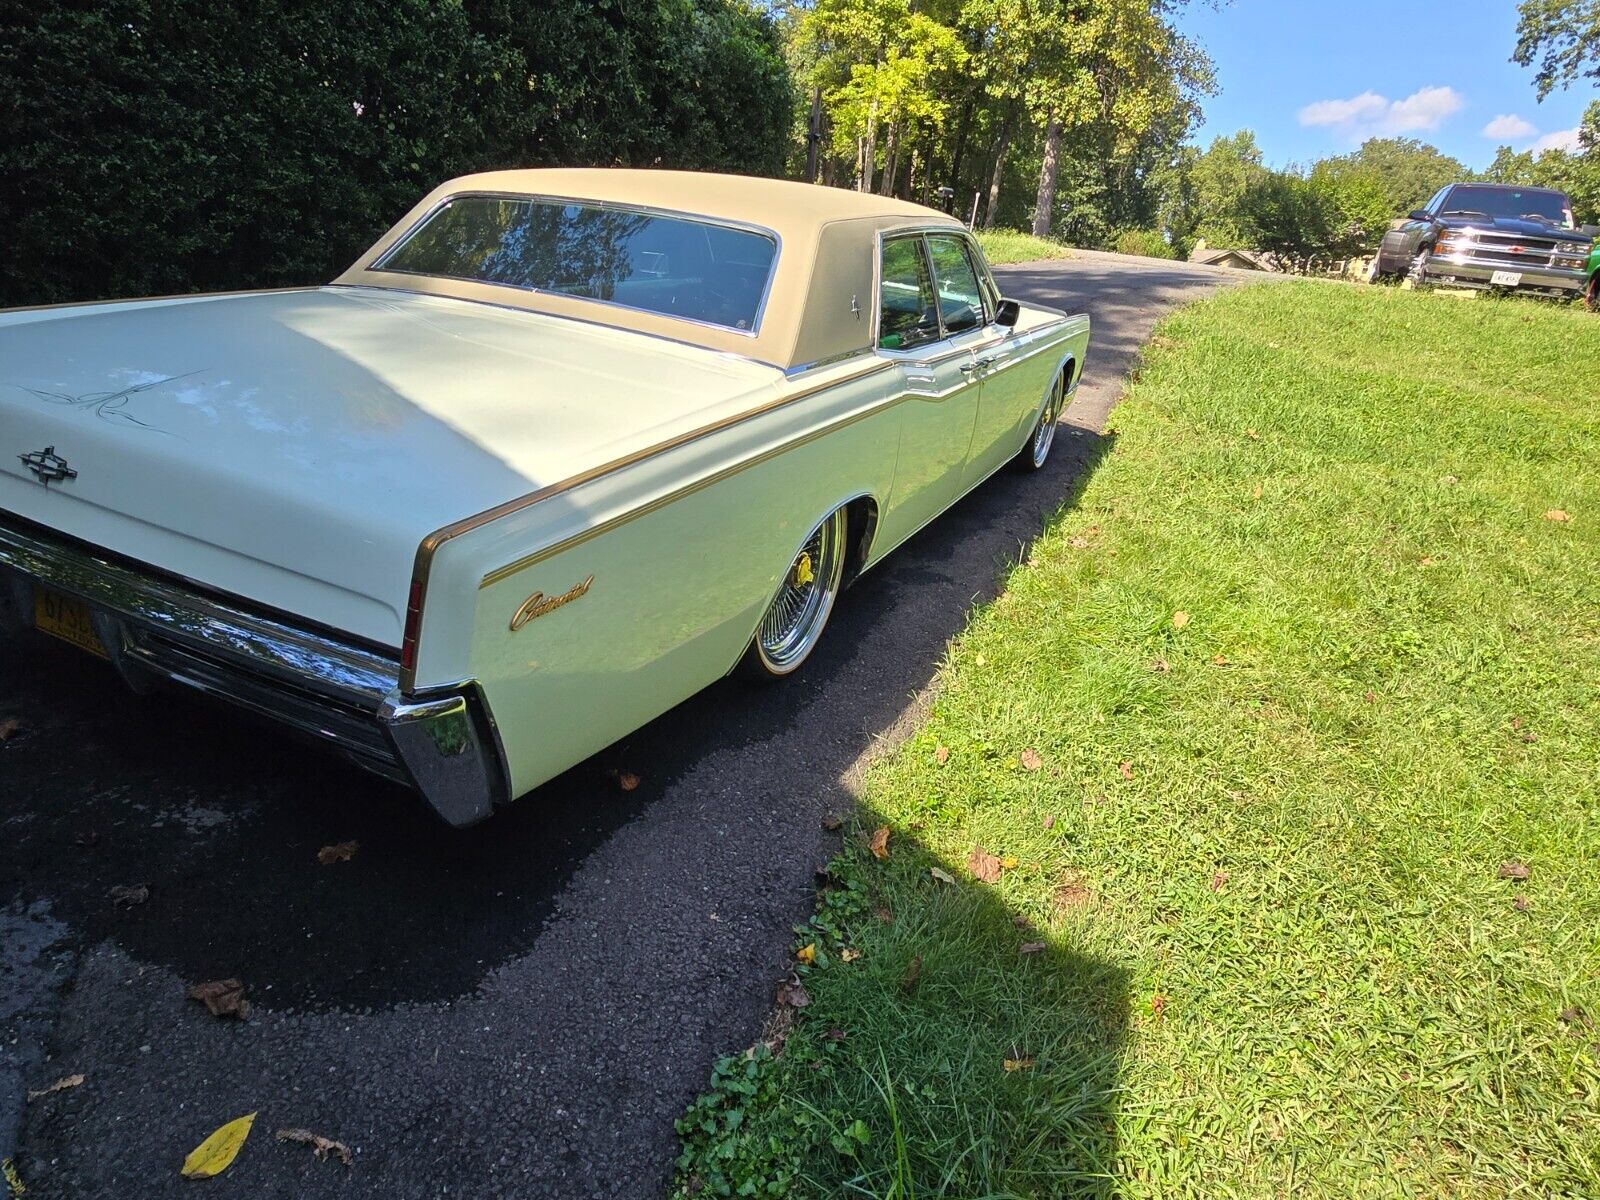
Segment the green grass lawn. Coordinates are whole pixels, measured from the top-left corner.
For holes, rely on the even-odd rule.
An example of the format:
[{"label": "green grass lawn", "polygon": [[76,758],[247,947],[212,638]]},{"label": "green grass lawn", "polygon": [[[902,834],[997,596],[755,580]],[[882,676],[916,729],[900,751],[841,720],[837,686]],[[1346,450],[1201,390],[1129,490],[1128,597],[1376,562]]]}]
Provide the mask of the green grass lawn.
[{"label": "green grass lawn", "polygon": [[[951,650],[921,731],[875,765],[816,916],[795,942],[818,956],[796,967],[809,1004],[775,1017],[769,1051],[721,1063],[711,1089],[681,1123],[680,1194],[923,1197],[1600,1197],[1600,582],[1600,325],[1591,315],[1519,302],[1466,303],[1398,290],[1291,284],[1229,291],[1166,320],[1120,408],[1101,463]],[[879,826],[890,832],[882,861],[866,845]]]},{"label": "green grass lawn", "polygon": [[1002,265],[1050,259],[1072,258],[1071,250],[1061,242],[1014,230],[992,229],[976,231],[976,236],[984,251],[985,256],[992,265]]}]

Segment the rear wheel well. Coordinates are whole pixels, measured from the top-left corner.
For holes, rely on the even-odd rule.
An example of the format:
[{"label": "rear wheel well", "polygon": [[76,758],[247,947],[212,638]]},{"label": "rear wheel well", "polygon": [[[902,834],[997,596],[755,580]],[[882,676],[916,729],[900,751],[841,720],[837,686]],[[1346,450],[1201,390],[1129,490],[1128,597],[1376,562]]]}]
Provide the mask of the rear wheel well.
[{"label": "rear wheel well", "polygon": [[846,558],[844,566],[843,585],[848,587],[860,573],[866,561],[877,527],[879,511],[877,503],[871,496],[863,496],[849,502],[846,506],[847,512]]}]

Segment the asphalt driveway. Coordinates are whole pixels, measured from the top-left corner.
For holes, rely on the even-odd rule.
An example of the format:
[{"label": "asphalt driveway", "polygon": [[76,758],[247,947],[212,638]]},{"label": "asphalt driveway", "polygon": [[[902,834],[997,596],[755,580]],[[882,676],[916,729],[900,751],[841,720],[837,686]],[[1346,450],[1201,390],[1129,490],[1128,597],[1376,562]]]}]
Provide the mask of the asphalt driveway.
[{"label": "asphalt driveway", "polygon": [[[712,1060],[756,1039],[795,924],[808,914],[814,871],[831,853],[821,818],[849,806],[860,767],[914,723],[944,646],[1102,452],[1101,426],[1134,354],[1161,313],[1237,274],[1096,255],[1002,271],[1010,294],[1093,314],[1089,369],[1044,473],[997,476],[857,585],[841,602],[822,646],[801,677],[775,689],[720,683],[474,831],[445,831],[409,795],[261,727],[183,697],[134,697],[100,664],[66,647],[0,642],[0,717],[21,723],[0,751],[0,1157],[12,1154],[30,1197],[164,1197],[195,1187],[177,1176],[184,1154],[223,1121],[258,1110],[257,1128],[230,1172],[205,1186],[209,1197],[657,1197],[676,1151],[671,1122],[705,1083]],[[255,1009],[246,1022],[217,1020],[183,996],[186,984],[235,975]],[[281,1127],[305,1127],[353,1148],[350,1168],[272,1138]],[[356,840],[350,861],[319,865],[318,848]],[[76,1073],[83,1084],[28,1101],[24,1093]],[[143,904],[113,903],[111,888],[148,884]],[[623,792],[617,772],[643,781]]]}]

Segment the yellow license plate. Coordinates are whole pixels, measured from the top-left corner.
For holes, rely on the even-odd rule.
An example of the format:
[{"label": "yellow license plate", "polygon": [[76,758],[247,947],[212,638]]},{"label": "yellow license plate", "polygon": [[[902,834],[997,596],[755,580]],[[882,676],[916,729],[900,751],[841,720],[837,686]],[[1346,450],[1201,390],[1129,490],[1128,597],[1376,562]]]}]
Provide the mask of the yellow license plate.
[{"label": "yellow license plate", "polygon": [[102,657],[109,657],[103,644],[93,627],[88,606],[78,600],[41,588],[35,588],[34,624],[38,630]]}]

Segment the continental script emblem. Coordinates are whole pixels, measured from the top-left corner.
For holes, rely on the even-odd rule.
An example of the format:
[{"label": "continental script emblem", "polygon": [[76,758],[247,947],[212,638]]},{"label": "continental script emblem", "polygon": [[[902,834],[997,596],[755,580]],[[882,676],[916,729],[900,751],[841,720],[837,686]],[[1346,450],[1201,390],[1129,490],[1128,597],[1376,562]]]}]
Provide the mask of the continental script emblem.
[{"label": "continental script emblem", "polygon": [[542,592],[536,592],[519,606],[510,621],[510,629],[516,632],[531,621],[584,596],[592,584],[595,577],[591,575],[564,593],[548,597]]},{"label": "continental script emblem", "polygon": [[66,460],[55,453],[53,445],[42,450],[19,455],[19,459],[42,485],[48,487],[51,482],[57,482],[77,478],[78,471],[70,468]]}]

